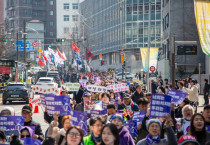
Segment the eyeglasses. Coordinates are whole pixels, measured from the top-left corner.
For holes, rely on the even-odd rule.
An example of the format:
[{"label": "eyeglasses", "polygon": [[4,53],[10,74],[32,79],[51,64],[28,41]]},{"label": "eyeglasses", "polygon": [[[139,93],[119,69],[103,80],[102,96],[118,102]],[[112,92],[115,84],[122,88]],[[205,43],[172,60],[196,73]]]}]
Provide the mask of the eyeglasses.
[{"label": "eyeglasses", "polygon": [[102,127],[105,125],[100,125],[98,124],[93,126],[96,126],[97,128]]},{"label": "eyeglasses", "polygon": [[71,131],[68,135],[71,137],[73,137],[77,138],[81,137],[81,135],[77,133],[73,133]]},{"label": "eyeglasses", "polygon": [[21,138],[30,138],[30,135],[21,135]]}]

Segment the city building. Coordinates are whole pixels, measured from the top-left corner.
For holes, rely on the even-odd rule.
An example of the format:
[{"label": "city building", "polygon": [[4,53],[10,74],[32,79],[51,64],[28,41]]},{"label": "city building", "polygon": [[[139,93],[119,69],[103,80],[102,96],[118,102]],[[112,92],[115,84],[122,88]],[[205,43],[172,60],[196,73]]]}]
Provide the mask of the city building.
[{"label": "city building", "polygon": [[[98,70],[107,71],[108,68],[112,68],[116,70],[121,72],[122,68],[122,65],[120,57],[120,51],[124,49],[125,55],[125,71],[136,73],[142,71],[142,64],[140,52],[140,48],[144,47],[148,47],[149,6],[149,0],[87,0],[82,2],[80,6],[80,13],[84,16],[84,20],[82,22],[84,25],[84,35],[87,39],[85,44],[95,55],[92,59],[91,64],[94,70]],[[151,47],[160,47],[161,30],[161,0],[151,0],[151,36],[150,34],[151,42]],[[98,58],[101,53],[103,57],[103,64],[101,67],[101,62]],[[121,4],[122,6],[120,10]]]},{"label": "city building", "polygon": [[[32,20],[37,20],[44,23],[44,41],[42,49],[46,48],[53,43],[54,43],[57,35],[56,28],[56,0],[7,0],[6,3],[6,12],[5,25],[7,28],[7,33],[13,34],[11,36],[11,41],[14,41],[15,44],[17,33],[19,34],[19,39],[22,40],[22,35],[24,31],[23,26],[24,28],[24,20],[26,23],[26,32],[28,28],[28,22]],[[34,37],[34,41],[38,40]],[[38,30],[33,30],[36,31]]]},{"label": "city building", "polygon": [[[201,64],[201,73],[204,73],[205,69],[205,56],[201,48],[197,29],[196,24],[194,12],[194,3],[190,0],[163,0],[162,16],[163,28],[162,26],[163,32],[161,36],[162,48],[159,52],[160,53],[159,57],[158,66],[158,74],[162,76],[162,78],[171,78],[171,60],[171,52],[172,42],[171,40],[173,35],[175,38],[175,49],[176,77],[177,79],[181,78],[185,78],[187,75],[191,75],[195,73],[198,73],[199,63]],[[188,49],[192,48],[196,50],[197,46],[197,53],[193,55],[189,55],[185,54],[180,55],[180,50],[184,48],[184,47],[188,47]]]},{"label": "city building", "polygon": [[58,0],[56,4],[56,14],[57,19],[56,22],[57,36],[56,34],[57,40],[59,40],[63,39],[64,41],[65,42],[59,41],[61,42],[57,41],[57,46],[60,47],[60,50],[65,52],[68,59],[71,55],[72,54],[71,50],[72,42],[73,41],[77,39],[78,41],[79,33],[79,11],[78,13],[79,7],[79,0]]}]

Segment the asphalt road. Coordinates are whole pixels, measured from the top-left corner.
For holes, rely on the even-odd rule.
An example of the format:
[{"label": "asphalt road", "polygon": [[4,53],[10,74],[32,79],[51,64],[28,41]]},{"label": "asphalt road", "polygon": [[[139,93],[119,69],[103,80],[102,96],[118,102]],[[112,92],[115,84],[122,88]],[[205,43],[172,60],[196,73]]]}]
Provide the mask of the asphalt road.
[{"label": "asphalt road", "polygon": [[[33,113],[33,117],[32,115],[33,120],[35,120],[35,121],[40,123],[43,131],[44,134],[47,129],[49,125],[46,122],[45,124],[44,117],[44,113],[43,115],[44,109],[44,108],[40,106],[39,107],[39,113]],[[10,104],[6,103],[8,104],[4,105],[2,103],[2,98],[0,95],[0,110],[5,106],[9,106],[14,108],[15,112],[16,117],[17,116],[20,116],[21,114],[21,110],[22,108],[25,104],[25,102],[13,102]],[[198,111],[196,112],[201,112],[203,110],[203,106],[201,106],[204,102],[203,95],[200,95],[199,98],[199,104]],[[39,95],[35,95],[34,99],[35,98],[39,98],[40,97]],[[34,105],[33,108],[34,110]]]}]

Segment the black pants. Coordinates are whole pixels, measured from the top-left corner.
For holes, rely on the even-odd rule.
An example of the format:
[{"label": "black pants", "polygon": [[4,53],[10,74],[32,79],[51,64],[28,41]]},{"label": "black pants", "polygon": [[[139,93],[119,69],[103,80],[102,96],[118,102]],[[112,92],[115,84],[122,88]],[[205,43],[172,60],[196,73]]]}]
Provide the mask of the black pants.
[{"label": "black pants", "polygon": [[205,92],[204,97],[204,102],[205,100],[204,104],[206,105],[210,104],[209,103],[208,93],[207,96]]}]

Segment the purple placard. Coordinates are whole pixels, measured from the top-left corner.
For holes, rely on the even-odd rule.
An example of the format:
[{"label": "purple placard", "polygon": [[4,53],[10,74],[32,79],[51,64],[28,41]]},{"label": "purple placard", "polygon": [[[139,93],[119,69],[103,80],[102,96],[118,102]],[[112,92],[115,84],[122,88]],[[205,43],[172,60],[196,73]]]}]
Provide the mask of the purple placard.
[{"label": "purple placard", "polygon": [[20,130],[21,126],[25,125],[24,124],[24,117],[20,116],[0,116],[0,128],[1,128],[5,130],[13,129]]},{"label": "purple placard", "polygon": [[41,141],[37,139],[29,138],[21,138],[21,142],[22,141],[24,145],[41,145]]},{"label": "purple placard", "polygon": [[43,107],[46,107],[45,100],[45,95],[41,94],[40,95],[40,96]]},{"label": "purple placard", "polygon": [[136,120],[137,122],[137,124],[142,123],[144,117],[147,112],[146,110],[142,110],[144,111],[140,111],[134,112],[132,119],[132,120]]},{"label": "purple placard", "polygon": [[105,110],[92,110],[91,109],[90,114],[91,119],[93,117],[102,116],[106,114],[108,112]]},{"label": "purple placard", "polygon": [[127,120],[126,124],[123,125],[126,126],[130,133],[132,137],[136,137],[138,135],[137,126],[137,121],[135,120]]},{"label": "purple placard", "polygon": [[57,96],[55,95],[45,95],[45,101],[47,109],[47,111],[49,115],[53,115],[55,112],[59,114],[60,114],[60,116],[70,115],[71,108],[70,103],[70,96],[66,95]]},{"label": "purple placard", "polygon": [[169,90],[167,94],[167,95],[171,96],[171,102],[172,102],[176,105],[181,104],[184,100],[186,97],[187,93],[185,92],[178,91],[174,90]]},{"label": "purple placard", "polygon": [[87,113],[85,112],[77,111],[73,110],[72,112],[71,110],[71,124],[76,125],[74,126],[78,126],[83,130],[83,134],[86,135],[88,134],[87,129],[88,128],[87,125]]},{"label": "purple placard", "polygon": [[151,98],[150,109],[150,116],[151,118],[156,117],[164,117],[164,115],[169,114],[170,114],[171,110],[171,96],[167,95],[159,94],[152,94]]}]

